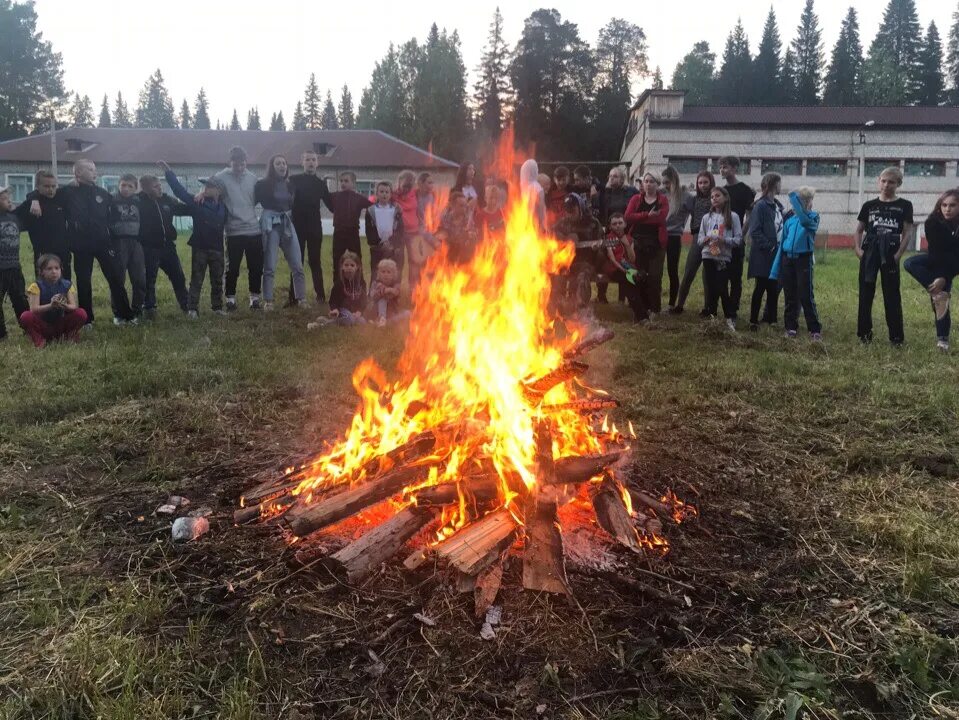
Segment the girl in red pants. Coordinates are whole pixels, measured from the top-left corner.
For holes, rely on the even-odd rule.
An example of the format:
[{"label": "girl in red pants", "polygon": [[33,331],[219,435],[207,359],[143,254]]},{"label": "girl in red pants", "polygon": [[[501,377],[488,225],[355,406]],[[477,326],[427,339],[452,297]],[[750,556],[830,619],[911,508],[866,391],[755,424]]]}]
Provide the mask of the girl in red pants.
[{"label": "girl in red pants", "polygon": [[42,348],[49,341],[66,339],[77,342],[80,330],[86,322],[86,312],[78,307],[76,291],[71,281],[62,278],[61,262],[58,256],[44,253],[37,261],[38,278],[36,283],[31,284],[27,290],[29,309],[20,316],[19,321],[37,348]]}]

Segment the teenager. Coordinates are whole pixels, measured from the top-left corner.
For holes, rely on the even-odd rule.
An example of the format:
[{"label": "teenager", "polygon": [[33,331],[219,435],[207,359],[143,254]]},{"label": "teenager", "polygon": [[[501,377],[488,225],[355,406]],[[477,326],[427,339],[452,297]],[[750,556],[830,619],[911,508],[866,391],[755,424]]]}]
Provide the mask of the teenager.
[{"label": "teenager", "polygon": [[721,300],[727,326],[731,331],[736,332],[736,310],[732,303],[729,271],[732,261],[734,248],[742,243],[742,228],[738,215],[731,211],[730,197],[726,189],[717,187],[711,191],[711,211],[703,218],[697,237],[697,245],[701,249],[704,276],[708,277],[706,306],[707,316],[714,317],[718,310],[718,305]]},{"label": "teenager", "polygon": [[187,214],[185,206],[172,197],[164,193],[158,178],[153,175],[142,175],[139,180],[141,190],[138,196],[140,203],[140,242],[144,251],[146,287],[143,310],[145,319],[155,318],[157,304],[156,285],[159,271],[163,270],[170,281],[179,307],[183,312],[187,312],[188,293],[183,269],[176,248],[177,231],[173,223],[174,216]]},{"label": "teenager", "polygon": [[762,195],[754,204],[749,217],[750,250],[747,274],[755,283],[751,301],[750,330],[755,331],[759,330],[760,313],[764,296],[766,302],[761,322],[772,325],[777,323],[779,286],[778,281],[770,278],[771,269],[782,239],[784,216],[784,208],[776,198],[781,190],[781,176],[775,173],[768,173],[761,179],[761,189]]},{"label": "teenager", "polygon": [[569,168],[563,166],[559,166],[554,170],[552,187],[545,199],[547,211],[547,220],[549,227],[553,227],[563,216],[565,199],[571,190],[570,185],[571,180]]},{"label": "teenager", "polygon": [[520,170],[520,191],[526,201],[539,230],[545,230],[548,217],[546,200],[544,191],[538,180],[539,171],[537,162],[532,157],[523,163]]},{"label": "teenager", "polygon": [[2,309],[4,297],[9,296],[14,312],[14,322],[18,321],[21,315],[29,309],[25,289],[25,282],[20,261],[20,242],[21,230],[9,189],[5,187],[0,187],[0,341],[7,335]]},{"label": "teenager", "polygon": [[[301,155],[302,173],[290,176],[289,180],[294,190],[294,197],[292,211],[292,221],[298,240],[304,266],[309,265],[315,297],[318,304],[326,300],[321,258],[323,235],[321,205],[330,203],[330,194],[326,181],[317,174],[318,156],[314,150],[306,150]],[[294,282],[291,274],[288,303],[294,302]]]},{"label": "teenager", "polygon": [[[725,187],[730,199],[730,209],[739,219],[743,233],[748,227],[748,212],[754,201],[755,193],[753,189],[738,179],[737,175],[740,165],[739,157],[729,155],[719,159],[720,174],[725,179]],[[733,250],[732,259],[729,266],[730,298],[737,317],[742,297],[743,270],[745,261],[745,250],[744,243],[739,243]]]},{"label": "teenager", "polygon": [[438,226],[438,214],[435,208],[434,180],[430,172],[422,172],[417,176],[415,194],[417,206],[416,224],[411,226],[404,222],[405,250],[407,255],[409,284],[411,292],[418,285],[421,273],[427,259],[438,246],[439,242],[433,234]]},{"label": "teenager", "polygon": [[815,240],[820,221],[819,214],[811,209],[816,190],[809,187],[802,187],[788,195],[793,212],[784,223],[782,239],[769,277],[780,282],[785,297],[784,322],[787,338],[795,338],[798,333],[798,318],[800,306],[803,311],[810,336],[815,341],[821,340],[822,329],[815,301],[813,286],[813,276]]},{"label": "teenager", "polygon": [[945,192],[938,200],[924,225],[928,252],[910,257],[904,263],[904,267],[922,286],[929,293],[934,313],[938,349],[948,352],[951,322],[949,305],[953,280],[959,273],[959,188]]},{"label": "teenager", "polygon": [[84,310],[78,307],[76,291],[71,281],[63,276],[59,258],[51,254],[43,254],[37,261],[37,281],[27,288],[29,309],[20,315],[19,322],[37,348],[43,348],[48,342],[62,340],[79,341],[79,332],[87,321]]},{"label": "teenager", "polygon": [[[690,219],[690,230],[695,240],[703,219],[711,211],[711,193],[715,185],[715,179],[712,173],[708,171],[701,171],[696,178],[695,186],[696,190],[693,198]],[[690,291],[702,262],[702,255],[694,246],[687,255],[685,266],[675,305],[670,311],[673,315],[682,313]],[[707,294],[706,279],[704,275],[703,279],[704,303]],[[700,316],[707,316],[705,304]]]},{"label": "teenager", "polygon": [[669,214],[666,221],[667,244],[666,249],[666,265],[669,282],[669,297],[668,308],[671,312],[676,305],[680,288],[679,269],[679,262],[682,250],[682,237],[687,223],[691,216],[695,201],[694,196],[683,188],[679,175],[675,168],[668,165],[663,171],[661,179],[663,191],[669,199]]},{"label": "teenager", "polygon": [[72,278],[71,265],[71,254],[67,240],[66,219],[62,196],[58,196],[58,181],[55,174],[47,170],[39,170],[35,176],[36,189],[27,194],[26,198],[15,211],[22,228],[27,231],[33,248],[34,264],[38,261],[40,256],[46,254],[56,255],[60,260],[62,277],[68,280]]},{"label": "teenager", "polygon": [[447,257],[450,263],[461,264],[468,262],[473,256],[477,244],[478,236],[474,221],[475,217],[464,195],[457,191],[451,191],[447,208],[442,215],[437,235],[447,247]]},{"label": "teenager", "polygon": [[607,255],[604,273],[611,281],[619,284],[621,291],[634,313],[634,321],[641,324],[648,323],[649,313],[635,283],[637,261],[632,237],[626,232],[626,224],[623,214],[618,212],[611,215],[609,223],[609,231],[606,237],[606,251]]},{"label": "teenager", "polygon": [[470,210],[475,213],[476,208],[481,207],[485,204],[485,187],[483,181],[477,178],[477,171],[474,163],[470,162],[466,162],[460,166],[452,191],[456,191],[461,192],[466,199]]},{"label": "teenager", "polygon": [[292,223],[292,212],[295,190],[289,179],[288,163],[284,155],[275,155],[270,158],[266,177],[256,182],[254,191],[255,201],[262,209],[260,220],[263,248],[263,309],[268,312],[274,308],[275,274],[279,251],[283,252],[292,273],[294,305],[307,306],[304,273],[299,241]]},{"label": "teenager", "polygon": [[[247,154],[243,148],[234,145],[229,154],[230,166],[214,175],[223,191],[222,201],[227,211],[226,234],[227,257],[226,284],[226,311],[237,310],[236,291],[241,265],[245,255],[248,273],[249,305],[252,310],[261,309],[261,295],[263,264],[263,240],[255,209],[255,188],[258,177],[247,168]],[[203,198],[202,192],[194,198],[199,204]]]},{"label": "teenager", "polygon": [[[382,259],[396,260],[402,253],[401,248],[404,241],[404,230],[405,222],[403,210],[394,200],[391,184],[387,181],[380,181],[376,187],[376,203],[366,211],[365,230],[367,242],[370,247],[370,261],[371,277],[375,277],[376,269]],[[415,193],[411,193],[415,204]]]},{"label": "teenager", "polygon": [[[400,210],[402,217],[400,232],[394,239],[394,253],[389,257],[396,262],[402,276],[406,252],[406,247],[412,236],[416,234],[421,224],[420,207],[416,176],[412,170],[407,169],[398,173],[395,190],[391,187],[391,202],[396,204]],[[413,273],[411,268],[409,274],[413,286]],[[375,261],[370,268],[377,267]],[[375,274],[371,270],[371,277]]]},{"label": "teenager", "polygon": [[895,347],[904,343],[903,317],[900,288],[899,261],[907,249],[913,222],[913,203],[896,196],[904,178],[898,167],[890,167],[883,170],[879,178],[879,196],[862,204],[855,233],[856,253],[860,260],[859,279],[859,301],[857,334],[863,345],[871,342],[873,329],[871,312],[878,280],[882,286],[884,307],[889,339]]},{"label": "teenager", "polygon": [[664,265],[667,240],[666,224],[670,208],[668,197],[659,190],[659,177],[651,173],[646,173],[642,178],[643,192],[632,197],[625,213],[625,220],[631,227],[634,240],[639,273],[638,278],[640,282],[638,288],[646,307],[654,314],[661,312],[662,277]]},{"label": "teenager", "polygon": [[355,191],[356,175],[350,171],[344,171],[339,174],[339,190],[331,194],[330,201],[327,206],[333,214],[333,267],[339,267],[339,261],[343,253],[349,250],[362,258],[359,234],[360,215],[372,204],[370,199]]}]

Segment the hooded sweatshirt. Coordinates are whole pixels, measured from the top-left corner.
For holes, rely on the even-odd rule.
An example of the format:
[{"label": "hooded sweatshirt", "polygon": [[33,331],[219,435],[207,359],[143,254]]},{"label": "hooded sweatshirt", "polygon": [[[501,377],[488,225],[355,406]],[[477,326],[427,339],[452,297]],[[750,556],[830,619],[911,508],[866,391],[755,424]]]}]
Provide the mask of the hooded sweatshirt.
[{"label": "hooded sweatshirt", "polygon": [[545,193],[538,181],[539,170],[537,162],[533,159],[529,159],[522,164],[520,175],[520,186],[523,197],[528,199],[531,212],[541,228],[546,228],[546,216]]},{"label": "hooded sweatshirt", "polygon": [[738,216],[735,212],[731,212],[732,229],[726,226],[725,217],[722,212],[712,211],[704,217],[698,234],[697,243],[702,250],[702,260],[729,262],[732,258],[733,248],[742,245],[742,227]]},{"label": "hooded sweatshirt", "polygon": [[255,208],[255,188],[257,181],[257,176],[247,169],[238,176],[229,167],[214,175],[224,189],[221,201],[225,206],[227,213],[226,232],[227,236],[261,236],[261,231]]}]

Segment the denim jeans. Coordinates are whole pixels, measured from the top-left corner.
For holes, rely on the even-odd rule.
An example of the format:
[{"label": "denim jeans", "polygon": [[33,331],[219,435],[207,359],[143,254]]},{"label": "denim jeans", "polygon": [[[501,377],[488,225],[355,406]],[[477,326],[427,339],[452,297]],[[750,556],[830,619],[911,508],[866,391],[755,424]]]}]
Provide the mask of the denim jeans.
[{"label": "denim jeans", "polygon": [[[912,276],[926,289],[937,277],[930,267],[928,254],[920,254],[909,257],[905,261],[903,267]],[[937,339],[948,339],[951,327],[951,320],[950,313],[947,309],[945,316],[940,320],[935,320]],[[954,277],[944,276],[945,282],[944,291],[950,293]]]},{"label": "denim jeans", "polygon": [[296,233],[288,214],[265,210],[260,218],[263,229],[263,297],[266,302],[272,302],[274,298],[275,275],[279,251],[281,248],[292,273],[294,300],[303,301],[306,295],[305,284],[305,277],[299,243]]}]

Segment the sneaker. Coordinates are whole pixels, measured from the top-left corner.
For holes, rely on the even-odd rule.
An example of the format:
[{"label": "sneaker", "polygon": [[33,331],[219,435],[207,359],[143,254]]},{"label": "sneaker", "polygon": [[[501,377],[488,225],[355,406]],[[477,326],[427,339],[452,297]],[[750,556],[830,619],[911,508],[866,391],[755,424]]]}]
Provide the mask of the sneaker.
[{"label": "sneaker", "polygon": [[859,338],[861,345],[870,345],[872,341],[872,334],[867,334],[869,335],[860,336]]},{"label": "sneaker", "polygon": [[[264,301],[262,304],[262,308],[264,312],[270,312],[274,310],[274,303],[271,301]],[[253,306],[251,302],[251,309]],[[257,307],[252,309],[258,309]]]},{"label": "sneaker", "polygon": [[750,322],[749,326],[749,330],[752,332],[758,332],[759,330],[759,325],[758,323]]},{"label": "sneaker", "polygon": [[823,337],[821,332],[814,332],[810,334],[810,338],[812,342],[823,342]]},{"label": "sneaker", "polygon": [[684,310],[683,306],[676,306],[669,308],[669,313],[672,314],[677,315],[681,314],[685,311]]},{"label": "sneaker", "polygon": [[732,332],[736,333],[736,323],[734,319],[730,318],[726,320],[726,325],[728,329]]},{"label": "sneaker", "polygon": [[220,316],[227,316],[228,313],[223,309],[215,309],[217,310],[213,310],[213,314]]},{"label": "sneaker", "polygon": [[307,309],[307,310],[311,308],[311,304],[306,300],[301,300],[295,305],[300,309]]},{"label": "sneaker", "polygon": [[140,323],[138,317],[133,317],[126,323],[127,325],[136,326]]},{"label": "sneaker", "polygon": [[195,310],[189,310],[187,314],[189,319],[194,320],[198,319],[198,312]]},{"label": "sneaker", "polygon": [[949,344],[948,339],[944,338],[938,338],[936,345],[939,350],[943,352],[948,352],[950,348]]},{"label": "sneaker", "polygon": [[[227,312],[235,312],[238,308],[237,303],[235,297],[228,297],[226,300],[225,308]],[[252,301],[251,306],[252,308]]]},{"label": "sneaker", "polygon": [[378,327],[385,327],[387,323],[387,319],[383,317],[379,317],[376,323]]},{"label": "sneaker", "polygon": [[118,317],[114,317],[113,320],[113,324],[116,326],[121,326],[126,324],[126,321]]},{"label": "sneaker", "polygon": [[785,333],[785,337],[789,339],[794,339],[796,338],[798,334],[796,330],[787,330]]},{"label": "sneaker", "polygon": [[251,295],[250,302],[249,306],[251,310],[258,310],[262,309],[261,299],[259,295]]},{"label": "sneaker", "polygon": [[942,291],[931,297],[937,320],[941,320],[949,313],[950,292]]},{"label": "sneaker", "polygon": [[92,322],[85,323],[81,329],[85,332],[89,332],[93,331],[94,327],[94,323],[91,321]]}]

